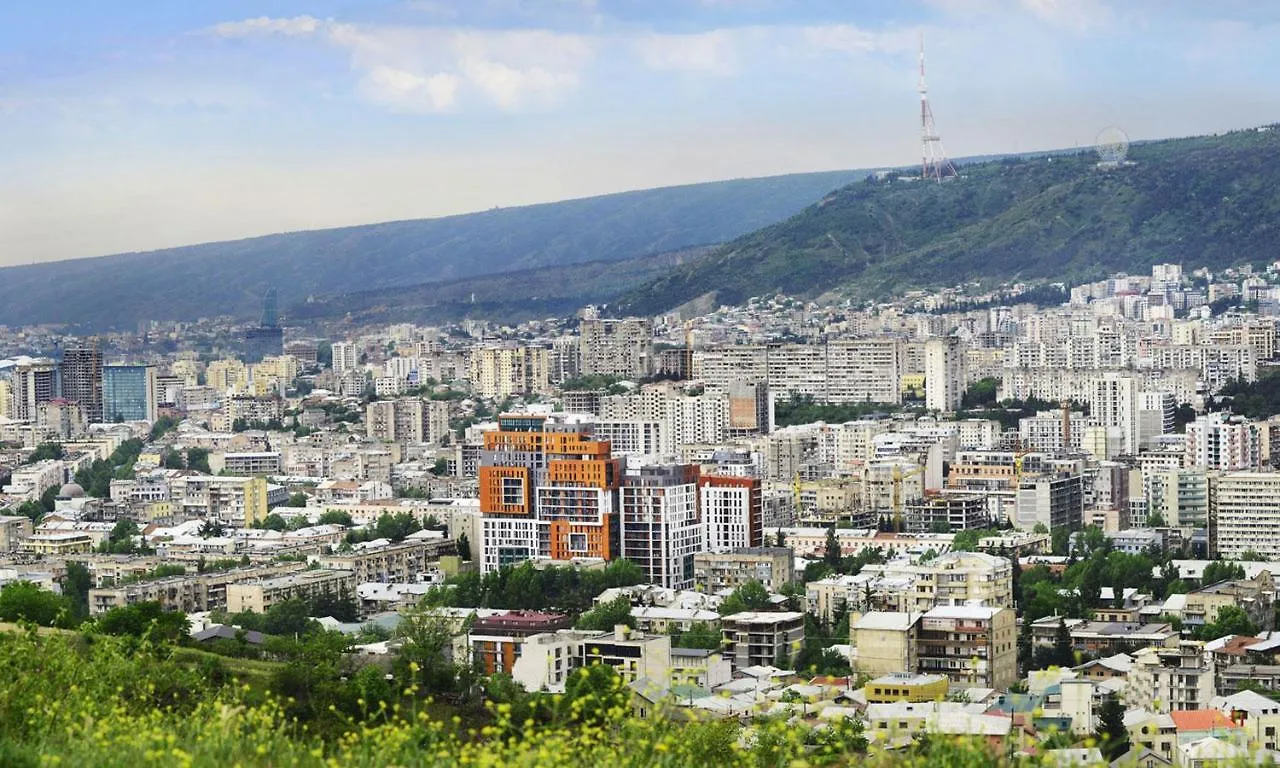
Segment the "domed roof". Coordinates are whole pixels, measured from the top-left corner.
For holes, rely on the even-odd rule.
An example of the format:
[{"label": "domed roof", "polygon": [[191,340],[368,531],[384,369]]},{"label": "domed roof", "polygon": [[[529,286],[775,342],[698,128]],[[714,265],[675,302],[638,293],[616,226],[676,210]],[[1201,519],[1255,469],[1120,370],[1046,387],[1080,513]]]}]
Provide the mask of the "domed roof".
[{"label": "domed roof", "polygon": [[85,490],[78,484],[71,482],[63,485],[58,494],[58,498],[81,498],[85,496]]}]

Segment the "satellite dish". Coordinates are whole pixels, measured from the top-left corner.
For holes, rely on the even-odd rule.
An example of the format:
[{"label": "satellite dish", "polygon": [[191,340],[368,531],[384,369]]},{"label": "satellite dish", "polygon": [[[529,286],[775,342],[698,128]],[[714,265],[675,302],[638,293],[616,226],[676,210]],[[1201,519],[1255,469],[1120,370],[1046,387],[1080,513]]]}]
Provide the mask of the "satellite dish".
[{"label": "satellite dish", "polygon": [[1118,127],[1111,126],[1102,130],[1095,139],[1095,150],[1099,158],[1099,167],[1114,167],[1124,164],[1129,148],[1130,143],[1127,134]]}]

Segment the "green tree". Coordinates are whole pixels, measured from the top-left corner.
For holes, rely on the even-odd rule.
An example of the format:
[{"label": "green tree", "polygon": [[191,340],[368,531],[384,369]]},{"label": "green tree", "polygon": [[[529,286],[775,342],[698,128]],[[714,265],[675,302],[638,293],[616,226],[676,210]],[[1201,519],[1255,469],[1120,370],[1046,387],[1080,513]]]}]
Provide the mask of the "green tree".
[{"label": "green tree", "polygon": [[1231,580],[1240,580],[1245,578],[1245,572],[1242,566],[1237,563],[1219,560],[1209,563],[1203,570],[1201,581],[1201,585],[1208,585]]},{"label": "green tree", "polygon": [[70,600],[65,597],[43,589],[33,583],[26,581],[16,581],[5,585],[0,591],[0,621],[12,622],[25,621],[42,626],[69,626],[72,622],[73,608]]},{"label": "green tree", "polygon": [[88,617],[89,611],[88,593],[93,586],[93,579],[87,567],[81,562],[67,560],[63,584],[63,594],[68,597],[71,602],[73,617],[78,623]]},{"label": "green tree", "polygon": [[354,522],[349,513],[343,510],[326,510],[319,515],[318,522],[322,525],[328,525],[335,524],[347,527],[354,527]]},{"label": "green tree", "polygon": [[288,529],[288,523],[282,516],[276,513],[270,513],[258,523],[257,527],[264,529],[283,532]]},{"label": "green tree", "polygon": [[1055,634],[1052,663],[1060,667],[1068,668],[1075,665],[1075,656],[1073,644],[1069,629],[1065,626],[1065,619],[1060,619]]},{"label": "green tree", "polygon": [[836,535],[835,525],[827,529],[823,561],[834,568],[838,568],[841,562],[841,546]]},{"label": "green tree", "polygon": [[305,493],[299,492],[295,492],[290,495],[285,505],[292,508],[302,508],[307,506],[309,497]]},{"label": "green tree", "polygon": [[635,620],[632,614],[632,607],[628,598],[620,597],[611,601],[600,604],[591,610],[581,615],[575,625],[576,629],[592,631],[611,631],[618,625],[635,627]]},{"label": "green tree", "polygon": [[185,614],[177,611],[165,611],[159,602],[141,602],[111,609],[98,616],[93,623],[94,629],[103,634],[129,636],[173,643],[185,637],[189,629],[189,623]]},{"label": "green tree", "polygon": [[759,611],[769,607],[769,593],[762,583],[754,579],[745,583],[736,589],[722,601],[719,611],[723,615],[730,615],[747,611]]},{"label": "green tree", "polygon": [[316,629],[317,625],[314,620],[310,618],[309,606],[306,601],[298,598],[292,598],[272,605],[266,612],[263,619],[262,630],[268,634],[286,636],[306,634]]},{"label": "green tree", "polygon": [[201,472],[205,474],[214,474],[209,463],[209,450],[204,448],[192,447],[187,450],[186,455],[186,464],[187,468]]},{"label": "green tree", "polygon": [[65,457],[65,453],[61,443],[55,442],[40,443],[33,452],[29,454],[26,460],[26,464],[33,464],[41,461],[54,460],[59,460]]},{"label": "green tree", "polygon": [[471,561],[471,551],[469,539],[465,532],[460,534],[457,540],[457,549],[459,558],[464,561]]},{"label": "green tree", "polygon": [[185,468],[183,457],[181,453],[175,449],[169,448],[162,455],[161,464],[164,468],[171,469],[181,469]]},{"label": "green tree", "polygon": [[558,716],[562,721],[594,725],[600,725],[616,719],[628,711],[629,693],[624,681],[609,665],[589,661],[587,665],[574,671],[566,682],[565,694],[560,703]]},{"label": "green tree", "polygon": [[1114,761],[1127,752],[1129,748],[1129,735],[1124,723],[1125,708],[1114,693],[1108,693],[1104,698],[1098,712],[1099,722],[1098,742],[1105,757],[1108,761]]},{"label": "green tree", "polygon": [[1230,635],[1255,636],[1259,629],[1258,625],[1252,621],[1244,609],[1234,605],[1220,607],[1213,622],[1205,624],[1197,633],[1198,638],[1205,640],[1212,640]]},{"label": "green tree", "polygon": [[721,648],[723,640],[722,634],[705,622],[693,622],[687,631],[674,633],[672,643],[673,647],[684,648],[713,650]]}]

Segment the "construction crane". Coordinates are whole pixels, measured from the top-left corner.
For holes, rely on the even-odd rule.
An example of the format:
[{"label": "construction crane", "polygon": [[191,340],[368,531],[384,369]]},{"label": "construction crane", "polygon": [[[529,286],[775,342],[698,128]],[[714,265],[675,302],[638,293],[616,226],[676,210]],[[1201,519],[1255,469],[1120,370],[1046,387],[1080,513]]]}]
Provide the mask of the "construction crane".
[{"label": "construction crane", "polygon": [[911,478],[926,471],[926,467],[920,466],[904,472],[899,464],[894,464],[892,470],[892,504],[894,516],[894,529],[896,533],[902,531],[902,484],[904,480]]}]

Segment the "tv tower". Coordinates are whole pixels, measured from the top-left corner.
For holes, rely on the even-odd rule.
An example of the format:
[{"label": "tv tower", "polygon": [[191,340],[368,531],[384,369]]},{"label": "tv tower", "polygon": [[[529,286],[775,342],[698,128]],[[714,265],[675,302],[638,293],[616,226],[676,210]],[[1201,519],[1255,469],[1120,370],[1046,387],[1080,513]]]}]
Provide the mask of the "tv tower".
[{"label": "tv tower", "polygon": [[922,154],[922,179],[933,179],[940,182],[945,178],[957,176],[955,168],[947,157],[937,130],[928,100],[925,73],[925,60],[923,31],[920,35],[919,70],[919,81],[918,88],[921,106]]}]

